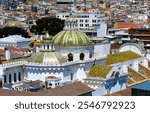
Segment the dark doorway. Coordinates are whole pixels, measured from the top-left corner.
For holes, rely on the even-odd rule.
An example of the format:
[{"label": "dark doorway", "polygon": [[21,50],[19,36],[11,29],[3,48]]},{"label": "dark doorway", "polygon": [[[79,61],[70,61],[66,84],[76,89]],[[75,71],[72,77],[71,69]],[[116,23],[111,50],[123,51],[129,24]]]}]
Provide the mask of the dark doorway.
[{"label": "dark doorway", "polygon": [[84,60],[85,55],[83,54],[85,53],[81,53],[80,56],[80,60]]},{"label": "dark doorway", "polygon": [[21,81],[21,73],[19,72],[18,76],[18,80]]},{"label": "dark doorway", "polygon": [[49,50],[49,45],[47,45],[47,50]]},{"label": "dark doorway", "polygon": [[12,81],[11,74],[9,74],[9,83],[13,82]]},{"label": "dark doorway", "polygon": [[8,82],[7,81],[7,77],[8,76],[4,75],[4,83]]},{"label": "dark doorway", "polygon": [[17,77],[15,72],[14,75],[14,82],[17,82]]},{"label": "dark doorway", "polygon": [[90,53],[89,56],[89,58],[92,58],[92,53]]},{"label": "dark doorway", "polygon": [[69,61],[73,61],[73,54],[69,53],[68,55],[68,59]]}]

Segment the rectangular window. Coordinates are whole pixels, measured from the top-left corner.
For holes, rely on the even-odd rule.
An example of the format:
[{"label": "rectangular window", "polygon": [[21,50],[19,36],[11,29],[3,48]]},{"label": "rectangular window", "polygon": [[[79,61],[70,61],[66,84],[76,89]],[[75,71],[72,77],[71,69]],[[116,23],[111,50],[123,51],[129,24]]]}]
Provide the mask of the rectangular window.
[{"label": "rectangular window", "polygon": [[89,24],[85,24],[85,27],[89,27]]},{"label": "rectangular window", "polygon": [[80,22],[83,22],[83,20],[80,20]]},{"label": "rectangular window", "polygon": [[97,26],[95,25],[97,24],[92,24],[93,27]]},{"label": "rectangular window", "polygon": [[92,20],[93,23],[96,23],[96,20]]},{"label": "rectangular window", "polygon": [[101,22],[101,20],[98,20],[98,22]]},{"label": "rectangular window", "polygon": [[90,17],[85,15],[83,16],[81,17],[83,18],[88,18]]},{"label": "rectangular window", "polygon": [[86,23],[90,21],[89,20],[85,20]]},{"label": "rectangular window", "polygon": [[83,24],[80,24],[80,27],[83,27]]},{"label": "rectangular window", "polygon": [[71,82],[73,79],[73,74],[71,74]]}]

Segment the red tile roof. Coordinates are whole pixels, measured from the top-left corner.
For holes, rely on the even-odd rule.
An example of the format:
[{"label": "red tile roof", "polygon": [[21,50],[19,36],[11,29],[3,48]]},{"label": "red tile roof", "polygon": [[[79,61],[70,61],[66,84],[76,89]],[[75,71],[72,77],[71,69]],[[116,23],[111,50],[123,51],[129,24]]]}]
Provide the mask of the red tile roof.
[{"label": "red tile roof", "polygon": [[143,28],[143,25],[139,25],[132,23],[120,22],[116,22],[118,23],[115,23],[114,27],[117,28],[121,29],[122,28]]},{"label": "red tile roof", "polygon": [[0,89],[0,96],[77,96],[88,93],[93,91],[93,89],[92,89],[86,85],[80,82],[74,82],[76,83],[69,84],[65,86],[60,87],[52,89],[47,89],[42,91],[34,92],[16,91],[14,90],[8,90]]},{"label": "red tile roof", "polygon": [[7,46],[4,48],[6,48],[11,51],[22,52],[26,52],[30,49],[24,48],[18,48],[11,46]]},{"label": "red tile roof", "polygon": [[4,54],[4,49],[0,49],[0,56]]},{"label": "red tile roof", "polygon": [[[23,52],[27,51],[27,49],[21,48],[16,48],[12,46],[8,46],[4,47],[11,51],[11,58],[14,59],[23,58],[26,57],[22,54],[18,52]],[[2,56],[1,59],[3,61],[7,60],[3,57],[5,57],[4,54],[4,49],[0,49],[0,56]]]}]

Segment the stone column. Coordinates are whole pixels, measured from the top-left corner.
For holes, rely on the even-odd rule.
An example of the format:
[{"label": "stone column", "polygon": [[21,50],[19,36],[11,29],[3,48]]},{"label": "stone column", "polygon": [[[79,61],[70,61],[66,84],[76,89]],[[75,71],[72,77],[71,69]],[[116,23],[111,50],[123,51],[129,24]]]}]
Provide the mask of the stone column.
[{"label": "stone column", "polygon": [[14,73],[12,73],[11,76],[11,83],[14,83]]},{"label": "stone column", "polygon": [[6,83],[9,83],[9,75],[6,75]]},{"label": "stone column", "polygon": [[20,81],[19,80],[19,76],[18,78],[19,74],[20,73],[17,74],[16,72],[16,82]]}]

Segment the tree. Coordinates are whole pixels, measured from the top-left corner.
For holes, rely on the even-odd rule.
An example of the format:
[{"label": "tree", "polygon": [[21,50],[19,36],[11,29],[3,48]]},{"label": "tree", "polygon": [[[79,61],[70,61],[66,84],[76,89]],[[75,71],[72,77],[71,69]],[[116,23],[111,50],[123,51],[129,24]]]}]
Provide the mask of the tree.
[{"label": "tree", "polygon": [[26,38],[29,38],[29,36],[26,30],[22,29],[23,28],[13,27],[5,27],[1,29],[0,30],[0,38],[5,37],[11,35],[21,35]]},{"label": "tree", "polygon": [[54,36],[55,35],[59,32],[63,30],[64,24],[64,20],[63,20],[56,18],[48,17],[44,17],[46,18],[39,19],[36,21],[36,25],[33,25],[30,30],[31,30],[32,33],[40,34],[40,35],[45,33],[46,32],[50,33],[48,34]]}]

